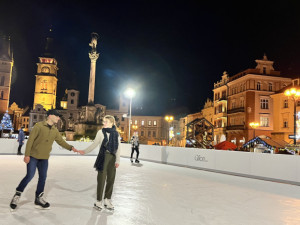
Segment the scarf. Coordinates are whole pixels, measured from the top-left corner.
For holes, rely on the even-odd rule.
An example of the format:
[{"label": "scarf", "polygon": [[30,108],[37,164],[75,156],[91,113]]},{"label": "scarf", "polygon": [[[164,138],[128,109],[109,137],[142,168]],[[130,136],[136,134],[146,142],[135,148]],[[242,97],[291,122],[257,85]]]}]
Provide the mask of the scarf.
[{"label": "scarf", "polygon": [[[113,128],[103,128],[102,130],[104,137],[104,138],[101,144],[99,153],[95,162],[94,167],[97,171],[103,171],[104,162],[105,158],[105,153],[107,149],[111,154],[115,155],[117,151],[119,143],[118,141],[119,135],[117,131],[115,126],[111,127]],[[108,141],[107,133],[109,133],[109,139]]]}]

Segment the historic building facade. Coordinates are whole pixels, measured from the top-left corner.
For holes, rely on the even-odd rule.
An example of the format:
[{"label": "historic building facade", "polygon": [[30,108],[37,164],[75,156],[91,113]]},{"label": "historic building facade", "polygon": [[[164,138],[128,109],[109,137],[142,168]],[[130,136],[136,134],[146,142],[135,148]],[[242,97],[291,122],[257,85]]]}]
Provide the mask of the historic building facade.
[{"label": "historic building facade", "polygon": [[270,136],[273,129],[274,118],[273,111],[273,102],[271,95],[283,88],[291,84],[292,80],[289,78],[281,77],[279,71],[275,71],[273,67],[273,61],[269,61],[265,55],[262,60],[255,60],[257,64],[256,69],[248,69],[229,78],[228,87],[228,102],[227,119],[228,123],[226,129],[227,135],[227,139],[239,146],[243,144],[254,137],[254,131],[252,127],[249,126],[250,122],[257,122],[261,125],[255,129],[255,136],[265,135],[266,136]]},{"label": "historic building facade", "polygon": [[12,52],[10,48],[10,38],[4,35],[0,34],[0,114],[1,118],[4,113],[8,110],[9,104],[10,92],[11,86],[11,82],[13,63],[13,59]]},{"label": "historic building facade", "polygon": [[[273,138],[284,140],[288,143],[293,143],[293,139],[289,139],[289,135],[294,135],[294,109],[295,101],[290,97],[285,96],[284,92],[287,89],[295,87],[295,88],[300,89],[300,79],[295,79],[292,84],[274,93],[271,97],[273,101],[273,115],[274,117],[273,130],[271,134]],[[297,114],[296,119],[296,134],[299,135],[300,133],[300,113],[299,115],[300,109],[300,98],[296,102],[296,110]]]},{"label": "historic building facade", "polygon": [[224,72],[220,81],[214,84],[213,94],[214,102],[213,100],[214,113],[213,117],[214,131],[214,144],[227,140],[226,139],[227,115],[227,109],[228,91],[228,87],[227,83],[229,82],[229,78],[227,72]]}]

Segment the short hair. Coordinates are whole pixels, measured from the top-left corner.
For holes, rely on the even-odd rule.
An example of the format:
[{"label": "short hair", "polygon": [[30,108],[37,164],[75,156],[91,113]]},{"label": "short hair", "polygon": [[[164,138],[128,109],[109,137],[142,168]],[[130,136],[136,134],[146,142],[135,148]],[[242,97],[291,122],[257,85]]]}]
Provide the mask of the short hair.
[{"label": "short hair", "polygon": [[113,125],[117,125],[116,124],[114,116],[110,115],[106,115],[105,117],[104,115],[104,119],[106,119],[110,121]]}]

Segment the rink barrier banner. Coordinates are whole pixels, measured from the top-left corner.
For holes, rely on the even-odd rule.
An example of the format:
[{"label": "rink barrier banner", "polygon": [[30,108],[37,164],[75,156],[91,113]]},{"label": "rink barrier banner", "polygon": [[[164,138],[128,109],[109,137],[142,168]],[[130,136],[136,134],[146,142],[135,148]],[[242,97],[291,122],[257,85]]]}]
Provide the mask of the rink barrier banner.
[{"label": "rink barrier banner", "polygon": [[[271,154],[247,152],[227,151],[176,147],[149,145],[140,145],[140,154],[139,159],[142,160],[192,168],[221,173],[241,176],[259,179],[288,183],[298,185],[300,186],[300,156],[296,155]],[[0,139],[0,154],[17,154],[18,143],[16,139]],[[76,153],[64,149],[55,143],[54,143],[51,155],[73,155]],[[131,145],[126,143],[121,143],[121,157],[129,158],[131,153]],[[76,142],[68,141],[69,144],[80,150],[85,148],[91,144],[91,142]],[[96,157],[101,146],[97,146],[92,152],[86,155]],[[24,153],[27,139],[22,149],[23,154]]]}]

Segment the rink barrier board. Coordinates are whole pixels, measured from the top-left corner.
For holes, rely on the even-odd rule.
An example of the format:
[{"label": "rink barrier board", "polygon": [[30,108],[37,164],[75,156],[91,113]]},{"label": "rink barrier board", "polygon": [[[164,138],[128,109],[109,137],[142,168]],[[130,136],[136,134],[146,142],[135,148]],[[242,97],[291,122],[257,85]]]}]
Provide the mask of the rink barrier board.
[{"label": "rink barrier board", "polygon": [[[150,145],[140,145],[140,155],[139,159],[159,163],[209,171],[258,179],[292,184],[300,186],[300,156],[296,155],[271,154],[247,152],[226,151],[218,150],[187,148]],[[18,142],[14,139],[0,139],[0,154],[17,154]],[[55,143],[54,143],[51,155],[74,155],[73,151],[67,151]],[[131,145],[122,142],[121,147],[121,156],[129,158],[131,153]],[[78,149],[84,149],[92,143],[90,142],[76,142],[68,141],[68,143]],[[97,147],[97,148],[87,155],[97,156],[100,146]],[[25,144],[22,148],[22,152],[25,152],[26,139]]]}]

